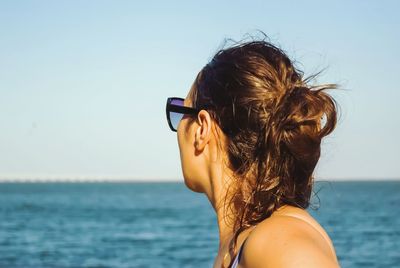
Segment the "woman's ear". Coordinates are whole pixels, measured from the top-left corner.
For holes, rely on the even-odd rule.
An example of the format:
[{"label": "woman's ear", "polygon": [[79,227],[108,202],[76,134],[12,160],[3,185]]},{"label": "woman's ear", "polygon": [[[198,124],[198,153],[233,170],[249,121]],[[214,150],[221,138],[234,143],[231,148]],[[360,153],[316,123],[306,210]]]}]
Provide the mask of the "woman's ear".
[{"label": "woman's ear", "polygon": [[211,133],[211,128],[212,122],[210,114],[205,110],[202,110],[198,113],[197,118],[197,122],[199,126],[197,127],[195,135],[195,146],[196,150],[200,151],[204,150],[205,147],[211,138],[212,132]]}]

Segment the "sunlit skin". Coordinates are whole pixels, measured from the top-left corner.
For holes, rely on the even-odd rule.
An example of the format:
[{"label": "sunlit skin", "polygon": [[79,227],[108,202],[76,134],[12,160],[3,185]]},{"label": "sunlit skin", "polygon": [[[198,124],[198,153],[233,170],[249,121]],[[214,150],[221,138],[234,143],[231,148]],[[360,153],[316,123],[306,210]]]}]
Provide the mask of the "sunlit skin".
[{"label": "sunlit skin", "polygon": [[[239,235],[236,253],[246,237],[248,238],[244,247],[238,267],[245,268],[272,267],[276,268],[283,267],[339,267],[335,251],[332,242],[326,232],[306,210],[286,205],[274,212],[272,216],[259,223],[254,227],[244,231]],[[228,214],[224,209],[222,203],[229,184],[233,183],[231,171],[226,166],[226,156],[218,145],[218,141],[223,142],[224,138],[220,129],[207,111],[201,110],[192,121],[186,114],[178,125],[177,134],[183,176],[186,186],[193,191],[203,193],[207,196],[216,213],[219,231],[219,250],[214,262],[214,268],[220,268],[223,261],[226,266],[233,257],[228,255],[228,244],[234,234],[232,228],[224,219]],[[184,101],[185,106],[191,107],[190,90]],[[288,215],[293,214],[306,220],[310,223]]]}]

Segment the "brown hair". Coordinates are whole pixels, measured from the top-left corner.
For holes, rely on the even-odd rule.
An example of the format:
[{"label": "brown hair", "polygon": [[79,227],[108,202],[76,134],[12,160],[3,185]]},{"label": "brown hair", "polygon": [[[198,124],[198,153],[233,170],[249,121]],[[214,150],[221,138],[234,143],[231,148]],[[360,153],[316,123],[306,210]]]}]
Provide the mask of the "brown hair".
[{"label": "brown hair", "polygon": [[[196,78],[191,96],[194,107],[207,110],[226,136],[225,150],[229,160],[227,164],[236,176],[235,190],[226,204],[234,213],[234,237],[230,244],[229,251],[232,257],[237,241],[238,235],[244,230],[271,216],[275,210],[286,204],[305,209],[309,206],[312,189],[314,169],[319,159],[321,139],[333,131],[337,121],[337,105],[334,99],[323,90],[337,88],[337,84],[311,85],[307,84],[321,72],[303,79],[303,72],[296,68],[285,52],[264,39],[235,44],[228,48],[219,50],[208,64],[201,70]],[[326,116],[324,127],[322,122]]]}]

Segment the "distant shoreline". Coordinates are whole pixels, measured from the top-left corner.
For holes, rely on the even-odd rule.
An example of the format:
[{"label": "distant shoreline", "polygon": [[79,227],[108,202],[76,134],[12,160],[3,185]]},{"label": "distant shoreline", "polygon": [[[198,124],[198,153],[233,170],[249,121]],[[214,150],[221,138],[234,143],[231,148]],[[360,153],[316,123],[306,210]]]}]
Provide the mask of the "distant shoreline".
[{"label": "distant shoreline", "polygon": [[[18,178],[0,178],[0,184],[15,183],[75,183],[79,184],[80,183],[180,183],[184,183],[183,179],[176,180],[172,179],[107,179],[77,178],[71,179],[49,178],[36,178],[32,179]],[[399,181],[400,183],[400,178],[395,178],[383,179],[378,178],[374,179],[316,179],[315,182],[317,183],[322,182],[330,182],[334,183],[339,182],[394,182]]]},{"label": "distant shoreline", "polygon": [[43,179],[2,179],[4,178],[0,179],[0,184],[3,183],[165,183],[178,183],[182,182],[183,184],[183,181],[179,180],[161,180],[163,179],[158,180],[134,179],[47,179],[49,178]]}]

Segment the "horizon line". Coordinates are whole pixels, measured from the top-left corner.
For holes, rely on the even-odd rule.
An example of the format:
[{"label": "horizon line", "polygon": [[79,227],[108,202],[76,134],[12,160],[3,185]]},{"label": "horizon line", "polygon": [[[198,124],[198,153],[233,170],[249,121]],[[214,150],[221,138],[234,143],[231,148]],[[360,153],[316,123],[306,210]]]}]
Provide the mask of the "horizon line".
[{"label": "horizon line", "polygon": [[[72,183],[76,182],[79,183],[91,182],[96,183],[118,182],[125,183],[131,183],[139,182],[137,183],[168,182],[180,182],[184,183],[184,178],[160,177],[143,177],[143,178],[131,176],[0,176],[0,183],[22,183],[49,182]],[[317,178],[313,178],[315,182],[332,181],[400,181],[400,177],[385,178],[381,177],[367,178],[356,177],[350,178],[332,178],[321,177]]]}]

